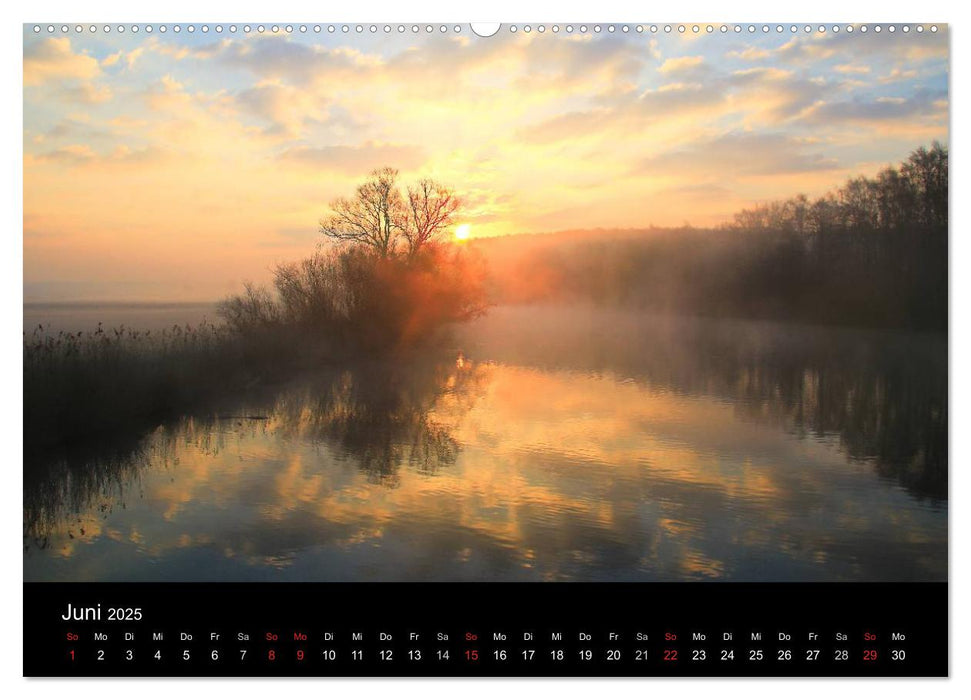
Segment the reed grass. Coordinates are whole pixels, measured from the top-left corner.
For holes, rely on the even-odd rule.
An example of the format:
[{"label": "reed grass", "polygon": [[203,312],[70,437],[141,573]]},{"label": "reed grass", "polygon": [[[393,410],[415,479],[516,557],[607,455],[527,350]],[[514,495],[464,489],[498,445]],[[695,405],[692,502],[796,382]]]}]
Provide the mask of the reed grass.
[{"label": "reed grass", "polygon": [[25,448],[30,452],[68,442],[96,441],[122,429],[148,428],[208,400],[233,385],[251,380],[252,372],[239,341],[222,326],[203,323],[196,326],[176,325],[161,331],[145,331],[125,327],[105,328],[100,324],[93,332],[52,332],[47,327],[39,326],[24,334],[23,348]]}]

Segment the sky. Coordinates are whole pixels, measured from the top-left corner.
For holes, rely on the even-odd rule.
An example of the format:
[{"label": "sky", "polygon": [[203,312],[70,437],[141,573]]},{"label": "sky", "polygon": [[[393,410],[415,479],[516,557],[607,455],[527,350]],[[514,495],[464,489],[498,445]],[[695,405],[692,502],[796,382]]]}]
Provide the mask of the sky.
[{"label": "sky", "polygon": [[230,26],[147,32],[74,30],[35,33],[31,24],[24,28],[24,301],[93,300],[213,300],[237,291],[245,280],[265,281],[275,263],[309,255],[320,240],[317,224],[334,198],[349,195],[373,167],[398,167],[404,183],[429,176],[452,186],[465,202],[458,219],[474,237],[575,229],[720,224],[742,207],[799,193],[815,196],[834,189],[850,176],[874,174],[921,145],[948,141],[948,31],[866,32],[771,31],[651,33],[649,27],[587,33],[503,27],[495,37],[476,37],[465,24],[459,33],[391,28],[307,31],[228,31]]}]

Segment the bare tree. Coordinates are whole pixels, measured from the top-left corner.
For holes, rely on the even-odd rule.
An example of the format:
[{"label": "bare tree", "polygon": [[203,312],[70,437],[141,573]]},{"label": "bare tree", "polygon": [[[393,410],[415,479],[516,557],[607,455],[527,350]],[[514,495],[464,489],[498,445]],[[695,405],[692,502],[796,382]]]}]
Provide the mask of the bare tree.
[{"label": "bare tree", "polygon": [[408,203],[407,222],[402,232],[408,244],[408,255],[415,256],[425,244],[440,237],[453,221],[453,216],[461,203],[452,190],[428,178],[421,180],[414,186],[408,188]]},{"label": "bare tree", "polygon": [[332,216],[320,222],[320,231],[324,236],[340,242],[347,242],[360,245],[383,258],[391,257],[400,252],[399,247],[411,258],[431,241],[439,239],[453,222],[453,217],[461,202],[451,189],[431,179],[423,179],[407,189],[407,199],[403,197],[397,184],[398,171],[388,167],[372,171],[367,180],[359,186],[353,198],[340,198],[331,202]]},{"label": "bare tree", "polygon": [[404,203],[397,185],[398,170],[388,167],[372,171],[367,180],[359,186],[353,199],[339,198],[331,203],[332,214],[328,219],[320,221],[320,233],[337,241],[357,243],[367,247],[382,257],[388,257],[394,254],[398,238],[402,234],[406,220]]},{"label": "bare tree", "polygon": [[948,149],[935,141],[930,150],[922,147],[913,152],[902,167],[902,174],[908,181],[913,192],[916,206],[916,217],[919,223],[929,225],[946,227],[948,215]]}]

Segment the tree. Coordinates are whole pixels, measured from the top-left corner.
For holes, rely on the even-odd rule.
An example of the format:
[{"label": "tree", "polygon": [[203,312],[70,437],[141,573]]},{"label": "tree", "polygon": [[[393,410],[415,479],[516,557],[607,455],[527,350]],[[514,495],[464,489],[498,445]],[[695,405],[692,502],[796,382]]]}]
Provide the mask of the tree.
[{"label": "tree", "polygon": [[460,201],[451,189],[431,179],[423,179],[407,189],[407,199],[403,197],[397,183],[399,174],[396,169],[385,167],[371,172],[367,180],[358,187],[353,198],[339,198],[331,202],[332,216],[320,222],[320,232],[325,236],[340,243],[356,245],[381,258],[391,258],[402,254],[413,259],[431,242],[443,237],[460,205]]},{"label": "tree", "polygon": [[935,141],[930,150],[922,147],[913,152],[902,167],[902,174],[909,182],[916,199],[918,220],[921,224],[946,228],[948,209],[948,150]]},{"label": "tree", "polygon": [[389,257],[394,254],[404,217],[404,205],[396,183],[399,172],[392,168],[381,168],[373,171],[365,182],[357,188],[355,196],[351,199],[339,198],[331,202],[330,206],[333,213],[329,218],[320,222],[320,233],[339,242],[350,242],[367,247],[381,257]]},{"label": "tree", "polygon": [[875,187],[879,217],[879,223],[882,230],[889,231],[895,231],[902,228],[911,221],[915,205],[913,189],[907,179],[896,168],[887,167],[878,173]]},{"label": "tree", "polygon": [[460,205],[460,201],[450,189],[428,178],[419,181],[416,186],[408,188],[409,217],[404,233],[409,249],[409,256],[416,256],[426,244],[441,237],[453,221],[453,216]]}]

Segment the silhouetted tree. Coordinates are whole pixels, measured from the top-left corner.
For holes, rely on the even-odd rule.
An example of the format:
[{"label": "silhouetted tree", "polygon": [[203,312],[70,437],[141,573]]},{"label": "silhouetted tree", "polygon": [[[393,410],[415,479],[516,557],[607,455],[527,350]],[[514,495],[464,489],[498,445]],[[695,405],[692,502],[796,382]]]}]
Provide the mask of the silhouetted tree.
[{"label": "silhouetted tree", "polygon": [[450,189],[430,179],[422,179],[414,186],[408,188],[408,218],[403,233],[408,243],[408,255],[416,256],[426,244],[440,238],[452,223],[454,214],[460,205],[460,201]]},{"label": "silhouetted tree", "polygon": [[927,226],[946,227],[948,210],[948,150],[935,141],[930,150],[921,147],[915,151],[903,165],[902,173],[909,183],[916,203],[917,223]]},{"label": "silhouetted tree", "polygon": [[451,189],[431,179],[418,180],[403,197],[398,184],[398,170],[388,167],[372,171],[351,198],[339,198],[331,203],[332,214],[320,223],[320,233],[340,245],[317,251],[311,258],[276,266],[274,278],[275,292],[248,285],[244,294],[222,301],[219,311],[232,331],[252,339],[260,335],[260,347],[272,338],[274,350],[280,344],[310,349],[315,346],[330,354],[362,351],[387,352],[432,341],[441,326],[473,318],[485,312],[485,274],[480,260],[443,240],[461,203]]},{"label": "silhouetted tree", "polygon": [[407,197],[403,196],[397,184],[399,173],[395,168],[385,167],[372,172],[364,183],[358,187],[353,198],[338,198],[330,204],[332,213],[330,217],[320,222],[320,232],[326,237],[339,242],[357,245],[382,258],[388,258],[400,254],[415,257],[428,244],[443,237],[453,222],[453,217],[461,203],[451,189],[431,179],[423,179],[407,189]]},{"label": "silhouetted tree", "polygon": [[353,198],[339,198],[331,202],[330,206],[333,213],[329,218],[320,222],[320,232],[327,237],[340,242],[350,242],[366,247],[383,258],[394,254],[398,238],[402,232],[404,216],[404,204],[397,183],[398,171],[392,168],[381,168],[373,171],[365,182],[358,187]]}]

